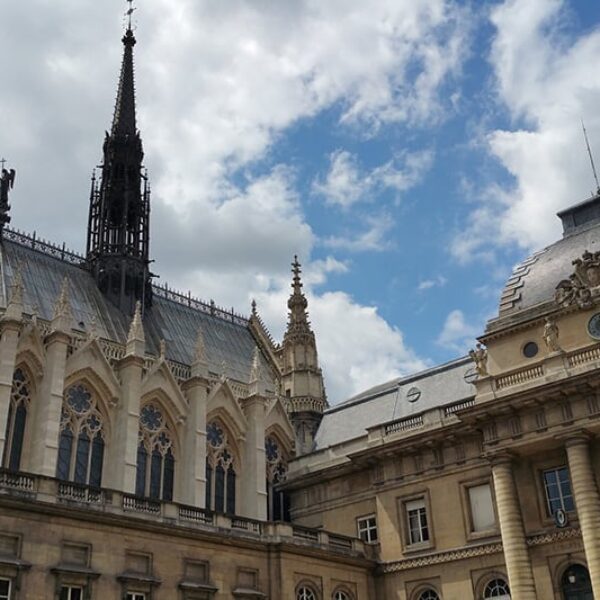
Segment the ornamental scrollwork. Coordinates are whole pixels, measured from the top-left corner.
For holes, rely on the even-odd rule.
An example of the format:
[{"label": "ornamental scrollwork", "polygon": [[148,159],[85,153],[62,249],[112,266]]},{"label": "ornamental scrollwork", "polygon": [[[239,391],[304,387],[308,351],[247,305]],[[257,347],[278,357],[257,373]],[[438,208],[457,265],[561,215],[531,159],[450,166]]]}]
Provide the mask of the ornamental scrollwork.
[{"label": "ornamental scrollwork", "polygon": [[600,251],[593,253],[585,251],[581,257],[572,261],[573,266],[575,267],[574,272],[566,279],[560,281],[555,290],[555,300],[558,305],[563,307],[567,307],[575,305],[582,309],[588,309],[593,306],[592,291],[600,286]]}]

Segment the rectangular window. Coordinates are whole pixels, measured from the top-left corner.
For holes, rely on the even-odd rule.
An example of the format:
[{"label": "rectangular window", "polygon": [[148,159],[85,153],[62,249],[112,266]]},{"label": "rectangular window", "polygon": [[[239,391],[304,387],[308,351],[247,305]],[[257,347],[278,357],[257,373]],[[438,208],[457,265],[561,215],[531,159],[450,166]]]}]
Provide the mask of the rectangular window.
[{"label": "rectangular window", "polygon": [[408,528],[408,540],[409,544],[416,544],[426,542],[430,540],[425,501],[423,497],[406,503],[405,506]]},{"label": "rectangular window", "polygon": [[133,592],[128,592],[126,596],[126,600],[145,600],[147,596],[143,593]]},{"label": "rectangular window", "polygon": [[0,600],[9,600],[11,593],[11,580],[2,578],[0,581]]},{"label": "rectangular window", "polygon": [[81,587],[67,586],[62,586],[60,594],[60,600],[83,600],[83,590]]},{"label": "rectangular window", "polygon": [[377,530],[376,519],[375,515],[370,515],[357,519],[357,523],[358,537],[362,540],[367,543],[374,543],[378,541],[378,535]]},{"label": "rectangular window", "polygon": [[488,483],[474,486],[468,488],[468,494],[470,506],[471,516],[472,532],[478,532],[495,529],[496,525],[491,489]]},{"label": "rectangular window", "polygon": [[574,502],[571,489],[569,474],[567,467],[559,467],[554,469],[544,470],[543,475],[544,485],[546,497],[548,514],[552,517],[558,508],[568,512],[575,510]]}]

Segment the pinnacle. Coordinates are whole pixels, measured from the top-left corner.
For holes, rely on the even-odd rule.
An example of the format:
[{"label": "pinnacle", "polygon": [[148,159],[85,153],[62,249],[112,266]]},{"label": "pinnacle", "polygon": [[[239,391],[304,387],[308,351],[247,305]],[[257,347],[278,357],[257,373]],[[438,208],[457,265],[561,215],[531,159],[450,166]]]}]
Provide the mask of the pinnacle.
[{"label": "pinnacle", "polygon": [[145,337],[141,313],[141,304],[139,300],[136,303],[134,315],[132,320],[128,334],[127,342],[129,343],[137,341],[145,342]]},{"label": "pinnacle", "polygon": [[250,375],[250,383],[252,383],[260,381],[262,377],[262,373],[260,357],[260,352],[258,347],[255,347],[253,355],[253,360]]}]

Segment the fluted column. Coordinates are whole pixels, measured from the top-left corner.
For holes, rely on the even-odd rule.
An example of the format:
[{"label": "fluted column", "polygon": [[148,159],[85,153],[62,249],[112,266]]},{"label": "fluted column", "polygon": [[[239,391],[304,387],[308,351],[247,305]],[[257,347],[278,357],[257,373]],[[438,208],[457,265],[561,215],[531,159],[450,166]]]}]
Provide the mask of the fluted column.
[{"label": "fluted column", "polygon": [[592,466],[589,448],[589,437],[582,433],[566,440],[566,448],[571,479],[576,508],[582,533],[583,542],[594,595],[595,598],[600,598],[600,496]]},{"label": "fluted column", "polygon": [[526,541],[522,517],[514,477],[510,456],[500,456],[493,459],[492,466],[493,477],[499,522],[512,600],[537,600],[531,562]]}]

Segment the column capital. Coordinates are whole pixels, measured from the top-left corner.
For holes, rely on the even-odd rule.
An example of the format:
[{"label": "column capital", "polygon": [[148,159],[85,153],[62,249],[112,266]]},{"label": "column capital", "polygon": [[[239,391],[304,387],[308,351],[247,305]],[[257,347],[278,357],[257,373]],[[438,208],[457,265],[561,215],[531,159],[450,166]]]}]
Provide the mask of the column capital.
[{"label": "column capital", "polygon": [[594,434],[584,429],[572,432],[558,437],[557,439],[563,441],[566,448],[578,446],[589,446],[590,442],[595,438]]},{"label": "column capital", "polygon": [[502,466],[507,467],[511,467],[516,458],[515,454],[507,450],[498,450],[500,451],[486,453],[486,457],[493,468]]}]

